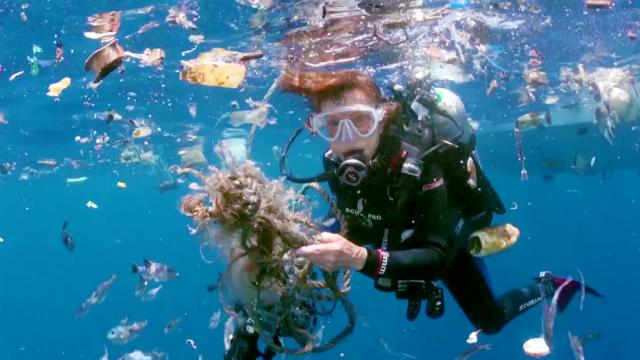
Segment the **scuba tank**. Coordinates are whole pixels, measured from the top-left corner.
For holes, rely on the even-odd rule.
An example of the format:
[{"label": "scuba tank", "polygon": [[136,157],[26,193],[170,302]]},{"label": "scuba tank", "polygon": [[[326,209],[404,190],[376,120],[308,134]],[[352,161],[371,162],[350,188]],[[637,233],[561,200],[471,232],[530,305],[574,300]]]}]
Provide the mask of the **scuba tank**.
[{"label": "scuba tank", "polygon": [[[453,204],[460,208],[466,217],[473,217],[487,210],[500,215],[507,211],[504,205],[481,169],[475,150],[476,144],[475,133],[469,122],[464,105],[458,95],[448,89],[440,88],[432,88],[429,82],[414,82],[404,87],[396,85],[390,89],[396,101],[403,105],[403,120],[395,130],[399,137],[411,145],[420,149],[419,155],[414,156],[420,161],[437,161],[443,171],[449,189],[453,189],[449,194]],[[473,168],[473,174],[468,170]]]}]

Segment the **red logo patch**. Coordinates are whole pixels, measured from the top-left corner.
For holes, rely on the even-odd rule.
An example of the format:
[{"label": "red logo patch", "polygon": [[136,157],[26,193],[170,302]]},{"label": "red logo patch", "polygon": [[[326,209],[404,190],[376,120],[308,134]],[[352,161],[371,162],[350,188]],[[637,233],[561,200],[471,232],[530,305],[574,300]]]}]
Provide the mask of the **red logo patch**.
[{"label": "red logo patch", "polygon": [[422,190],[425,191],[436,189],[444,184],[444,182],[443,178],[436,178],[438,179],[434,179],[431,183],[427,183],[423,185]]}]

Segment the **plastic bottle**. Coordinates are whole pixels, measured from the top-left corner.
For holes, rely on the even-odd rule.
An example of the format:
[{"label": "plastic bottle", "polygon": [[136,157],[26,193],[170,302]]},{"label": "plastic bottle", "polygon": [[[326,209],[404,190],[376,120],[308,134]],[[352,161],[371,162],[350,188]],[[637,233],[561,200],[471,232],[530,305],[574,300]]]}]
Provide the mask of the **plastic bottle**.
[{"label": "plastic bottle", "polygon": [[520,234],[519,230],[511,224],[505,224],[501,225],[485,228],[472,233],[469,238],[468,247],[469,251],[473,256],[482,257],[503,251],[514,245],[517,241]]}]

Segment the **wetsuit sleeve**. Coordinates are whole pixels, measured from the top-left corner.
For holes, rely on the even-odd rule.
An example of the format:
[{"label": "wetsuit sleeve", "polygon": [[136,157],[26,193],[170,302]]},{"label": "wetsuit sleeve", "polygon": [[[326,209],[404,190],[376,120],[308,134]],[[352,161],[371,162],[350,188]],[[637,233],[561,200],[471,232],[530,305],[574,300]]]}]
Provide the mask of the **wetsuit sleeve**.
[{"label": "wetsuit sleeve", "polygon": [[446,186],[441,169],[434,164],[424,166],[419,188],[415,190],[418,194],[407,192],[407,196],[412,196],[417,198],[416,204],[414,232],[411,241],[412,248],[406,250],[392,251],[386,251],[382,249],[368,249],[368,256],[362,272],[367,275],[374,277],[386,277],[404,279],[434,279],[438,277],[444,265],[448,247],[448,238],[453,231],[448,211]]}]

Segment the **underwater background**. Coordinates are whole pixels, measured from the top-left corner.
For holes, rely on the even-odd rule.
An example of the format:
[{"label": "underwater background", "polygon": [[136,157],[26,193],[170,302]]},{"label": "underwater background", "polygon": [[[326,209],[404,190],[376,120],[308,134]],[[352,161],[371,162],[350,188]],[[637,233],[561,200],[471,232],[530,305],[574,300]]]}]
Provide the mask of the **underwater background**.
[{"label": "underwater background", "polygon": [[[285,31],[303,25],[300,21],[281,22],[295,2],[282,1],[265,16],[274,21],[259,28],[250,24],[258,9],[230,0],[200,0],[197,33],[217,42],[200,44],[195,53],[180,55],[194,45],[185,39],[192,32],[164,23],[168,4],[151,1],[32,1],[25,7],[23,2],[0,0],[0,110],[8,123],[0,126],[0,163],[15,163],[15,169],[0,176],[0,359],[99,359],[106,343],[112,359],[134,350],[166,352],[172,359],[222,359],[225,314],[216,329],[209,329],[209,318],[221,308],[217,294],[206,291],[225,268],[223,257],[212,252],[206,256],[218,260],[210,265],[200,259],[198,240],[189,234],[190,219],[179,212],[179,199],[190,191],[186,182],[161,192],[158,186],[173,179],[167,168],[182,161],[177,152],[196,137],[202,140],[204,154],[211,164],[220,164],[212,149],[226,124],[215,125],[235,100],[243,110],[250,109],[244,99],[260,100],[279,74],[282,54],[277,45]],[[585,345],[587,359],[637,359],[637,337],[640,332],[638,273],[640,254],[640,196],[638,186],[640,163],[639,132],[626,128],[629,145],[608,145],[595,130],[579,141],[615,151],[594,157],[629,157],[633,166],[611,166],[606,177],[598,170],[586,175],[566,170],[549,175],[530,171],[529,180],[523,182],[514,141],[492,143],[491,125],[511,123],[524,111],[513,106],[513,95],[486,97],[487,78],[476,76],[475,80],[462,84],[444,81],[436,84],[455,90],[464,100],[469,116],[479,122],[478,149],[486,172],[510,211],[494,221],[515,223],[522,235],[516,247],[486,260],[496,294],[526,283],[541,270],[577,277],[580,269],[589,285],[603,293],[606,299],[587,297],[583,312],[575,302],[557,318],[555,344],[549,359],[573,359],[567,334],[600,333],[600,338]],[[526,59],[521,48],[526,44],[545,53],[545,69],[550,75],[566,65],[574,66],[593,53],[587,67],[610,66],[638,54],[640,42],[629,39],[628,30],[640,28],[640,5],[620,0],[613,9],[587,9],[581,0],[537,1],[543,15],[514,14],[531,26],[514,36],[492,37],[496,49],[504,49],[500,67],[512,69]],[[329,352],[308,356],[314,359],[452,359],[469,347],[464,341],[473,328],[447,293],[445,317],[433,321],[422,315],[413,323],[405,319],[405,305],[392,295],[375,291],[369,279],[356,274],[350,297],[359,313],[355,333]],[[119,37],[127,50],[141,52],[146,48],[162,48],[167,53],[162,71],[126,60],[123,72],[115,71],[95,90],[87,87],[95,74],[83,70],[84,61],[99,45],[83,36],[88,16],[105,11],[139,8],[154,4],[159,10],[123,21]],[[214,47],[245,51],[262,50],[265,56],[249,65],[245,83],[237,90],[194,85],[179,79],[180,61]],[[276,91],[270,101],[272,123],[258,130],[250,155],[271,178],[279,177],[277,154],[310,111],[303,98]],[[480,335],[480,342],[493,344],[492,350],[475,354],[476,359],[523,359],[522,342],[540,334],[542,309],[539,305],[513,321],[497,336]],[[78,143],[74,138],[107,134],[112,140],[128,136],[133,129],[126,119],[143,119],[155,129],[151,137],[133,140],[159,157],[155,164],[121,163],[121,148]],[[142,302],[134,296],[137,279],[130,266],[145,259],[167,263],[179,272],[178,278],[166,283],[154,301]],[[304,175],[321,171],[320,158],[326,145],[320,138],[308,139],[294,146],[287,166]],[[123,346],[109,344],[105,334],[125,317],[133,321],[149,320],[147,327],[138,338]],[[81,319],[73,318],[78,305],[114,273],[118,276],[104,303],[95,306]],[[42,48],[41,59],[54,59],[56,40],[64,44],[64,61],[44,65],[32,76],[27,58],[34,55],[33,44]],[[46,95],[48,85],[68,76],[73,82],[56,101]],[[375,71],[377,58],[352,65],[371,71],[380,84],[395,76],[389,71]],[[346,323],[340,310],[325,322],[326,335]],[[114,109],[126,120],[108,123],[92,115]],[[64,221],[75,243],[75,252],[69,252],[60,240]],[[553,145],[573,157],[572,142],[557,136]],[[159,22],[158,28],[122,39],[153,19]],[[181,316],[185,319],[169,335],[162,332],[166,322]],[[60,166],[37,164],[40,159],[56,159]],[[551,24],[541,30],[532,26],[543,21],[548,17]],[[67,179],[85,176],[87,181],[70,184]],[[26,73],[9,82],[9,75],[22,70]],[[195,117],[188,112],[193,103],[198,107]],[[471,7],[486,8],[488,2],[477,2]],[[98,205],[97,209],[86,207],[88,200]],[[116,187],[117,182],[126,182],[127,188]],[[197,350],[185,343],[192,338]]]}]

